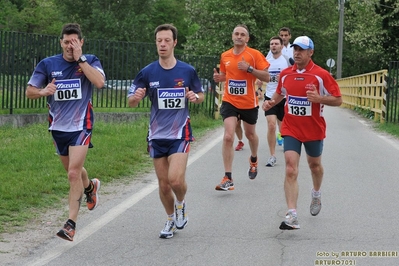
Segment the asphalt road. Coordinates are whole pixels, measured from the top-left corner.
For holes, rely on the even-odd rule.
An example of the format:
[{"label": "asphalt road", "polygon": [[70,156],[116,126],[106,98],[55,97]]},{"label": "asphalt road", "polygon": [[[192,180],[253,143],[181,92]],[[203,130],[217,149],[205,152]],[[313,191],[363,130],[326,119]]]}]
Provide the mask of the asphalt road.
[{"label": "asphalt road", "polygon": [[37,247],[33,247],[29,256],[16,261],[14,265],[49,265],[53,266],[86,265],[281,265],[399,265],[399,232],[396,225],[399,220],[398,202],[399,174],[399,141],[374,130],[369,123],[347,109],[326,107],[327,135],[324,145],[323,162],[325,173],[322,188],[322,210],[316,218],[309,214],[311,179],[303,151],[299,172],[299,198],[297,211],[301,229],[293,231],[282,231],[278,228],[287,210],[283,191],[284,169],[283,148],[277,146],[277,164],[274,168],[264,167],[269,155],[266,140],[266,121],[261,111],[257,128],[260,139],[258,177],[252,181],[247,177],[249,149],[246,139],[244,150],[235,153],[233,176],[235,183],[235,191],[222,192],[214,190],[215,185],[220,181],[224,173],[221,155],[222,128],[191,152],[187,174],[188,190],[186,199],[189,218],[188,226],[183,231],[178,231],[172,239],[158,239],[158,233],[162,229],[166,216],[158,196],[156,178],[152,172],[134,183],[122,194],[117,194],[110,200],[101,202],[96,210],[79,217],[78,227],[74,242],[63,241],[55,236]]}]

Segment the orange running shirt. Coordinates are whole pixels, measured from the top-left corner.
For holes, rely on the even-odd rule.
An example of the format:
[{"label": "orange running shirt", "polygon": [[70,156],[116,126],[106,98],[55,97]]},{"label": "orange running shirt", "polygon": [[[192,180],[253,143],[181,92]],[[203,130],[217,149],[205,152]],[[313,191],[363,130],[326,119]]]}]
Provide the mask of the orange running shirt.
[{"label": "orange running shirt", "polygon": [[242,61],[244,56],[244,60],[255,69],[259,70],[263,70],[269,67],[270,64],[267,61],[264,55],[259,51],[250,47],[246,47],[242,53],[235,55],[232,48],[222,53],[220,63],[220,72],[226,73],[226,80],[224,89],[223,100],[224,101],[228,102],[239,109],[252,109],[258,107],[258,98],[256,95],[256,88],[255,84],[256,78],[253,74],[238,69],[238,62]]}]

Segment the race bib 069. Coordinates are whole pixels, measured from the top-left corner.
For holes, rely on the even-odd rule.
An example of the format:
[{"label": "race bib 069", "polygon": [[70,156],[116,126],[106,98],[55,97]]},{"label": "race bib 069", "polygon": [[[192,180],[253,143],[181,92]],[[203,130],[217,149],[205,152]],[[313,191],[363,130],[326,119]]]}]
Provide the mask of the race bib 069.
[{"label": "race bib 069", "polygon": [[228,92],[229,94],[238,96],[247,95],[247,81],[245,80],[229,80],[228,83]]}]

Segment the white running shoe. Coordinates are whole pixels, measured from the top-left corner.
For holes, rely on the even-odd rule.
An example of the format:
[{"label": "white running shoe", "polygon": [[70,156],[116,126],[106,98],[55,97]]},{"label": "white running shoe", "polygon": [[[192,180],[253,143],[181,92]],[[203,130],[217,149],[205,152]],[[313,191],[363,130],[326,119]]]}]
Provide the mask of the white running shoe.
[{"label": "white running shoe", "polygon": [[272,167],[276,165],[276,158],[275,156],[271,156],[268,160],[266,166],[268,167]]},{"label": "white running shoe", "polygon": [[284,230],[289,230],[300,229],[300,224],[299,226],[297,215],[292,213],[291,211],[288,211],[286,215],[285,219],[281,224],[279,228],[279,229]]},{"label": "white running shoe", "polygon": [[188,218],[186,210],[186,204],[184,201],[183,204],[178,206],[179,205],[175,205],[176,226],[176,228],[180,230],[184,229],[188,222]]},{"label": "white running shoe", "polygon": [[314,216],[318,215],[321,209],[321,195],[320,195],[316,197],[313,195],[313,191],[312,194],[312,199],[310,207],[310,212],[312,216]]},{"label": "white running shoe", "polygon": [[175,223],[172,219],[168,219],[166,222],[164,227],[162,231],[160,232],[159,237],[162,238],[167,238],[165,239],[171,238],[173,237],[173,233],[176,231],[176,227]]}]

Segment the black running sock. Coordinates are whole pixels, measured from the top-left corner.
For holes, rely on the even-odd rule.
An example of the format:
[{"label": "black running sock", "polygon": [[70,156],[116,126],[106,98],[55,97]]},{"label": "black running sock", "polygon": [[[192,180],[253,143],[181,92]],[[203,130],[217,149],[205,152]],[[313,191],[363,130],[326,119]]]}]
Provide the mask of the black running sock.
[{"label": "black running sock", "polygon": [[86,187],[84,192],[87,193],[91,193],[93,191],[94,187],[93,183],[90,179],[89,186],[87,188]]},{"label": "black running sock", "polygon": [[257,161],[257,157],[253,157],[251,156],[250,158],[252,163],[258,162]]},{"label": "black running sock", "polygon": [[66,223],[73,227],[75,229],[76,228],[76,224],[73,220],[69,219],[68,220]]},{"label": "black running sock", "polygon": [[227,176],[231,181],[232,177],[232,173],[230,172],[225,172],[225,176]]}]

